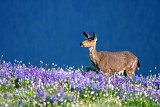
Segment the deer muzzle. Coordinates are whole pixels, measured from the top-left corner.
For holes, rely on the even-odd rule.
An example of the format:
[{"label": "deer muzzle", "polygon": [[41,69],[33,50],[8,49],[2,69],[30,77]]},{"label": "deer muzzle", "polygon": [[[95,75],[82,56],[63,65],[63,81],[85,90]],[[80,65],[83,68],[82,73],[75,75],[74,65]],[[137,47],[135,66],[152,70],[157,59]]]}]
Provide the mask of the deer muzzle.
[{"label": "deer muzzle", "polygon": [[81,42],[80,45],[81,47],[85,47],[84,46]]}]

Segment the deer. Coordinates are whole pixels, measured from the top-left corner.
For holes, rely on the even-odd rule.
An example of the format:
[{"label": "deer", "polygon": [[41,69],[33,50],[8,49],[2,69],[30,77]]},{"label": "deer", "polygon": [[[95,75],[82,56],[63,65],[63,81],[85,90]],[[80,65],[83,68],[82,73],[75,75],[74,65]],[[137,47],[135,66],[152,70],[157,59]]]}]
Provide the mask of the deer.
[{"label": "deer", "polygon": [[86,39],[86,40],[81,43],[80,44],[81,47],[88,47],[89,49],[89,57],[95,68],[97,72],[101,71],[104,74],[108,74],[119,73],[123,71],[125,74],[125,76],[132,77],[134,77],[133,76],[137,67],[138,71],[140,67],[140,64],[138,59],[134,54],[129,51],[112,52],[104,51],[97,52],[96,47],[97,37],[95,33],[93,31],[93,37],[90,36],[90,35],[83,31],[83,34]]}]

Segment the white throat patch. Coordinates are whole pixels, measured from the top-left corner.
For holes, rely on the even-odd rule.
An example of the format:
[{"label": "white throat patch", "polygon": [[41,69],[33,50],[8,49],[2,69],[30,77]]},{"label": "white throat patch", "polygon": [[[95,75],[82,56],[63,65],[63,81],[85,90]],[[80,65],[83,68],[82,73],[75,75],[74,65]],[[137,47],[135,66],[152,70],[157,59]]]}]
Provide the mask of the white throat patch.
[{"label": "white throat patch", "polygon": [[93,47],[91,47],[90,46],[89,51],[92,51],[93,49]]},{"label": "white throat patch", "polygon": [[93,58],[95,58],[95,54],[91,51],[93,51],[93,47],[90,47],[89,50],[92,54]]}]

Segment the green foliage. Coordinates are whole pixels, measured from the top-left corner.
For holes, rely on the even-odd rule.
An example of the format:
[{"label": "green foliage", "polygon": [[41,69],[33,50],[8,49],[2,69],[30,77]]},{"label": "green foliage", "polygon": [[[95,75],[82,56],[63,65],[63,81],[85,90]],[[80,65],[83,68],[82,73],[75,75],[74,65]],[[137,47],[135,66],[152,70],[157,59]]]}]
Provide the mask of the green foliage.
[{"label": "green foliage", "polygon": [[140,81],[136,82],[138,81],[132,81],[131,83],[134,85],[139,85],[140,83]]},{"label": "green foliage", "polygon": [[0,91],[4,93],[7,92],[12,92],[14,89],[15,91],[14,87],[2,85],[0,88]]},{"label": "green foliage", "polygon": [[96,71],[96,69],[92,67],[86,67],[86,72],[91,71]]},{"label": "green foliage", "polygon": [[15,85],[15,88],[20,88],[25,86],[26,84],[27,86],[30,85],[31,81],[25,80],[22,82],[21,83],[20,79],[14,79],[16,80],[12,81]]}]

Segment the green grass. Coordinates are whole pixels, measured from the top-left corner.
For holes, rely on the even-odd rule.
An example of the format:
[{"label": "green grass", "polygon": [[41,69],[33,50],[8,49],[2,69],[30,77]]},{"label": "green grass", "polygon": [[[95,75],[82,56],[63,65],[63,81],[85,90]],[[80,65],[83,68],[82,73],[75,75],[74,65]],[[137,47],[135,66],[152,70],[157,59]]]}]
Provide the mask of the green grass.
[{"label": "green grass", "polygon": [[[85,105],[86,106],[96,107],[100,107],[102,106],[106,107],[110,106],[111,107],[113,106],[120,107],[118,106],[125,107],[123,106],[130,107],[128,106],[132,105],[132,107],[142,106],[143,107],[149,106],[150,107],[154,107],[158,106],[157,103],[154,102],[149,100],[149,98],[145,98],[141,97],[134,98],[134,96],[130,96],[130,99],[127,101],[124,100],[126,99],[119,100],[119,96],[118,98],[119,92],[115,92],[110,89],[108,90],[108,94],[104,93],[99,93],[98,89],[95,93],[96,94],[91,94],[91,92],[90,88],[88,88],[83,95],[80,92],[79,94],[75,91],[71,92],[73,91],[65,90],[68,91],[68,94],[73,95],[77,95],[78,98],[79,96],[79,100],[77,104],[76,105],[77,107],[81,106],[81,107]],[[22,91],[17,95],[14,93],[11,92],[15,92],[16,88],[8,88],[1,86],[0,89],[1,96],[3,96],[3,94],[7,92],[9,94],[9,98],[6,100],[2,97],[0,97],[0,105],[10,104],[11,106],[12,107],[17,107],[18,105],[18,100],[16,99],[23,99],[23,106],[26,107],[35,106],[40,101],[34,101],[34,103],[28,103],[30,99],[36,97],[34,96],[37,90],[36,89],[34,90]],[[54,93],[57,92],[53,89],[51,92],[49,86],[47,90],[47,87],[46,90],[50,93]],[[66,102],[66,106],[68,105],[72,106],[75,104],[71,103],[67,104]],[[60,105],[58,106],[64,105],[61,103],[56,104],[58,105],[53,105],[56,106]],[[40,106],[43,104],[39,103],[38,106]],[[48,106],[51,106],[50,103],[49,104]],[[47,101],[49,102],[51,101],[49,100]]]}]

